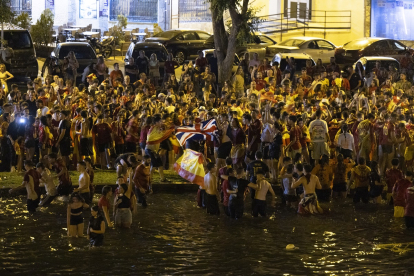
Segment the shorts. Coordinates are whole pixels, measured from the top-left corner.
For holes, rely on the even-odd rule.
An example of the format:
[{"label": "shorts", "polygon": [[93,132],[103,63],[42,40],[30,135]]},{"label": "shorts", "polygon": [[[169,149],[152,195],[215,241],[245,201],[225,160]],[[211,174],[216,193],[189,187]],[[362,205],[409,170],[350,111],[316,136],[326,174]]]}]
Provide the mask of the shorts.
[{"label": "shorts", "polygon": [[266,145],[262,147],[263,157],[264,160],[270,160],[271,158],[269,152],[269,143],[266,143]]},{"label": "shorts", "polygon": [[229,142],[222,143],[218,148],[217,153],[217,157],[221,159],[225,159],[230,156],[231,148],[232,148],[232,144],[229,140]]},{"label": "shorts", "polygon": [[137,143],[135,142],[125,142],[125,151],[128,152],[136,153],[137,151]]},{"label": "shorts", "polygon": [[394,217],[404,217],[405,210],[403,206],[394,206]]},{"label": "shorts", "polygon": [[392,145],[379,145],[379,149],[380,153],[385,154],[391,154],[393,150]]},{"label": "shorts", "polygon": [[62,139],[59,145],[59,147],[61,155],[66,157],[70,155],[71,153],[71,147],[70,149],[71,143],[71,139],[66,137]]},{"label": "shorts", "polygon": [[37,207],[39,206],[40,199],[38,198],[34,200],[30,199],[27,199],[27,210],[31,213],[35,212]]},{"label": "shorts", "polygon": [[156,153],[153,151],[149,149],[145,149],[145,154],[150,156],[151,158],[151,167],[155,168],[160,167],[164,166],[163,165],[162,161],[158,153]]},{"label": "shorts", "polygon": [[382,185],[372,185],[370,191],[370,196],[373,198],[375,198],[382,195],[383,190],[384,186]]},{"label": "shorts", "polygon": [[83,216],[81,215],[72,215],[71,213],[70,218],[70,225],[78,225],[83,223]]},{"label": "shorts", "polygon": [[206,193],[205,196],[205,201],[206,209],[208,214],[217,215],[221,214],[220,213],[217,197],[216,195],[211,195]]},{"label": "shorts", "polygon": [[368,203],[369,201],[369,196],[368,187],[357,187],[355,190],[353,200],[354,203],[358,203],[362,200],[363,203]]},{"label": "shorts", "polygon": [[90,246],[96,247],[98,246],[102,246],[103,244],[104,235],[102,234],[90,233]]},{"label": "shorts", "polygon": [[92,156],[93,154],[92,145],[93,147],[93,142],[92,138],[81,138],[80,141],[79,145],[80,155],[83,156]]},{"label": "shorts", "polygon": [[99,153],[101,153],[105,152],[105,150],[110,148],[110,144],[109,143],[106,143],[102,144],[98,144],[98,149]]},{"label": "shorts", "polygon": [[319,202],[328,202],[330,199],[331,193],[331,189],[329,188],[327,189],[316,189],[317,198]]},{"label": "shorts", "polygon": [[286,202],[294,202],[298,201],[297,196],[293,195],[291,195],[283,194],[283,197]]},{"label": "shorts", "polygon": [[145,150],[146,146],[146,142],[142,142],[140,143],[139,144],[140,148],[143,150]]},{"label": "shorts", "polygon": [[115,217],[115,223],[116,225],[125,224],[132,224],[132,214],[130,208],[119,208],[121,209],[117,209]]},{"label": "shorts", "polygon": [[120,155],[124,153],[124,144],[115,144],[115,151],[117,155]]},{"label": "shorts", "polygon": [[297,153],[298,154],[302,155],[302,149],[300,148],[301,149],[293,150],[293,149],[287,152],[287,154],[291,159],[292,157],[292,161],[295,157]]},{"label": "shorts", "polygon": [[414,228],[414,217],[407,216],[403,217],[405,218],[405,223],[407,228]]},{"label": "shorts", "polygon": [[340,148],[339,153],[343,155],[344,159],[345,159],[349,157],[351,160],[352,158],[352,152],[353,154],[352,150]]},{"label": "shorts", "polygon": [[347,183],[345,182],[342,182],[338,183],[333,183],[333,186],[332,191],[337,193],[342,192],[346,192],[347,190]]},{"label": "shorts", "polygon": [[329,155],[329,152],[328,147],[326,142],[313,142],[312,157],[315,160],[319,160],[321,156],[325,154],[328,155]]},{"label": "shorts", "polygon": [[253,217],[258,217],[259,213],[262,217],[266,217],[266,207],[267,205],[265,200],[254,199],[252,205],[252,213]]}]

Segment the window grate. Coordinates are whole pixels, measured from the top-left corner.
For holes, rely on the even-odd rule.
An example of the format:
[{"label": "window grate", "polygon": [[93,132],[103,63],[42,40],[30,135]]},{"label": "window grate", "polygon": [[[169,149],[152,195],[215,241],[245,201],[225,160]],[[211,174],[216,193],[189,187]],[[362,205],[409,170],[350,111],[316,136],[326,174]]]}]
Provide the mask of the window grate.
[{"label": "window grate", "polygon": [[32,12],[31,7],[32,7],[31,0],[12,0],[11,3],[11,7],[13,12],[14,12],[18,15],[24,12],[28,13],[31,17]]},{"label": "window grate", "polygon": [[134,22],[138,22],[155,23],[158,21],[158,0],[110,0],[110,20],[117,20],[117,16],[121,14],[127,17],[128,21]]},{"label": "window grate", "polygon": [[210,8],[210,3],[206,0],[179,0],[179,21],[182,22],[210,22],[212,21]]}]

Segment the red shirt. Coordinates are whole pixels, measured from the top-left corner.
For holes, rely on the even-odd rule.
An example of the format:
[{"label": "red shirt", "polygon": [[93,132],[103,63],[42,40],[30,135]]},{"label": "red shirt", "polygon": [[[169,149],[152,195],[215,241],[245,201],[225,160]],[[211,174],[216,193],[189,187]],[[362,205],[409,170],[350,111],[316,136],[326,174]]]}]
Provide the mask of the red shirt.
[{"label": "red shirt", "polygon": [[387,170],[386,169],[385,176],[388,189],[388,193],[392,193],[393,188],[396,182],[404,178],[402,171],[396,168],[391,168]]},{"label": "red shirt", "polygon": [[265,88],[266,82],[262,79],[257,79],[255,80],[256,84],[256,90],[259,91]]},{"label": "red shirt", "polygon": [[410,217],[414,217],[414,191],[410,189],[406,189],[405,194],[405,214],[403,215]]},{"label": "red shirt", "polygon": [[103,196],[99,199],[98,204],[99,209],[101,209],[102,210],[104,205],[105,207],[106,205],[107,209],[109,209],[109,205],[110,205],[108,200],[107,200],[106,196]]},{"label": "red shirt", "polygon": [[302,136],[302,132],[300,126],[296,126],[290,130],[290,140],[293,141],[296,137],[296,142],[291,145],[291,149],[296,150],[298,150],[302,148],[300,141],[300,137]]},{"label": "red shirt", "polygon": [[140,138],[139,142],[141,143],[145,143],[147,139],[148,134],[151,127],[152,126],[144,126],[141,130],[140,134]]},{"label": "red shirt", "polygon": [[[228,167],[226,166],[221,168],[220,168],[218,173],[219,185],[220,183],[219,187],[219,191],[223,190],[222,189],[222,186],[224,181],[225,180],[221,178],[221,175],[228,175],[227,173]],[[230,167],[231,169],[231,166]]]},{"label": "red shirt", "polygon": [[396,182],[393,188],[393,198],[394,206],[400,206],[405,207],[406,205],[406,201],[405,197],[407,189],[408,188],[413,186],[411,181],[407,180],[409,179],[404,178]]},{"label": "red shirt", "polygon": [[[251,145],[249,149],[248,150],[254,152],[258,150],[259,144],[261,140],[260,137],[262,126],[262,125],[259,119],[257,119],[252,123],[250,124],[247,130],[248,139],[248,143]],[[251,143],[254,136],[256,136],[256,137],[252,144]]]},{"label": "red shirt", "polygon": [[116,144],[124,144],[124,140],[123,129],[122,122],[117,121],[113,121],[111,125],[112,132],[114,135],[114,139]]},{"label": "red shirt", "polygon": [[139,126],[135,119],[133,118],[131,118],[128,123],[126,128],[128,129],[128,126],[130,129],[128,133],[126,136],[125,141],[127,142],[131,142],[135,143],[138,142],[138,139],[130,134],[129,133],[134,133],[132,134],[138,135]]},{"label": "red shirt", "polygon": [[34,190],[40,199],[41,192],[39,184],[40,184],[41,175],[34,169],[31,169],[25,173],[24,177],[24,181],[28,182],[29,184],[30,180],[30,176],[32,177],[34,185]]},{"label": "red shirt", "polygon": [[112,131],[110,127],[107,123],[99,123],[95,125],[94,125],[92,129],[93,136],[94,134],[95,136],[95,140],[97,144],[102,144],[111,143],[112,141],[111,135]]},{"label": "red shirt", "polygon": [[165,61],[164,66],[165,73],[170,74],[174,74],[175,72],[175,67],[180,65],[175,61]]},{"label": "red shirt", "polygon": [[133,180],[135,184],[135,187],[140,188],[138,187],[145,189],[147,191],[150,183],[150,166],[145,166],[144,164],[140,164],[136,169],[133,178]]},{"label": "red shirt", "polygon": [[227,193],[227,189],[230,189],[229,180],[225,180],[224,179],[222,188],[223,196],[223,204],[224,206],[228,206],[230,194]]},{"label": "red shirt", "polygon": [[[59,176],[59,184],[64,185],[70,185],[71,183],[68,171],[66,170],[67,171],[63,174]],[[59,174],[66,166],[63,160],[64,159],[58,158],[55,163],[54,166],[56,173]]]}]

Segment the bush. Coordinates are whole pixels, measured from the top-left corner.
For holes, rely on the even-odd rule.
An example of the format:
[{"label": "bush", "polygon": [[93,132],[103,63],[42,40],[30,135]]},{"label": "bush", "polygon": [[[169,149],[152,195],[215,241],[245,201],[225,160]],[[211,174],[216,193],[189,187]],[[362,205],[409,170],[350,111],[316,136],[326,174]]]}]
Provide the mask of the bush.
[{"label": "bush", "polygon": [[113,36],[116,45],[120,45],[120,42],[125,40],[125,36],[123,30],[124,29],[127,27],[127,19],[126,17],[122,15],[118,15],[118,22],[117,24],[113,26],[111,36]]},{"label": "bush", "polygon": [[25,29],[29,30],[31,25],[31,18],[29,14],[25,12],[22,13],[13,19],[13,24],[14,24],[24,29]]},{"label": "bush", "polygon": [[54,16],[50,9],[47,9],[42,12],[40,19],[37,20],[36,24],[31,27],[31,33],[33,42],[38,45],[47,45],[52,42],[53,38],[52,34],[54,21]]}]

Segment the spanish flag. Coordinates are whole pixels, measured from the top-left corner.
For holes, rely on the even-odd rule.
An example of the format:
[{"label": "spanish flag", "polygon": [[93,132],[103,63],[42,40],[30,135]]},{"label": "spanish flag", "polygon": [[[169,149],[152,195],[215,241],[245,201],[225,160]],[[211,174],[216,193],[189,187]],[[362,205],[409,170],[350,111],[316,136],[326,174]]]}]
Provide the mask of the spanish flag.
[{"label": "spanish flag", "polygon": [[192,183],[199,185],[203,187],[204,185],[204,179],[205,173],[203,164],[204,162],[204,157],[202,153],[194,151],[189,149],[185,149],[184,154],[178,159],[174,165],[174,168],[178,175]]},{"label": "spanish flag", "polygon": [[173,152],[174,150],[175,154],[178,154],[181,147],[180,143],[178,141],[175,135],[173,136],[172,136],[169,138],[171,142],[173,147]]},{"label": "spanish flag", "polygon": [[147,144],[151,145],[156,144],[158,144],[165,140],[169,138],[172,132],[174,132],[174,128],[170,128],[165,130],[161,128],[155,127],[151,127],[151,128],[147,137]]}]

